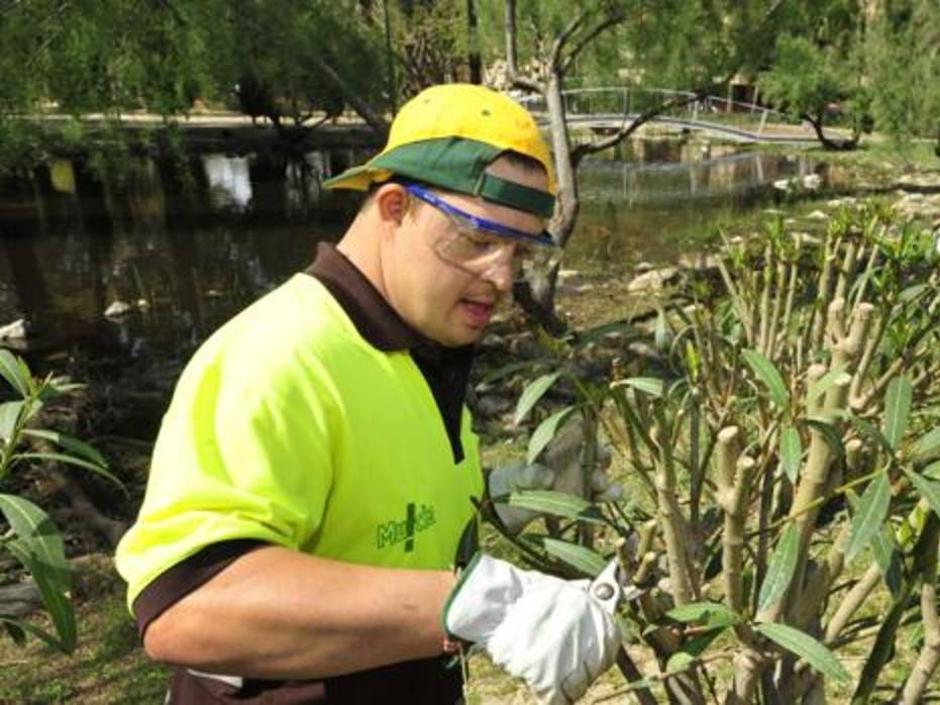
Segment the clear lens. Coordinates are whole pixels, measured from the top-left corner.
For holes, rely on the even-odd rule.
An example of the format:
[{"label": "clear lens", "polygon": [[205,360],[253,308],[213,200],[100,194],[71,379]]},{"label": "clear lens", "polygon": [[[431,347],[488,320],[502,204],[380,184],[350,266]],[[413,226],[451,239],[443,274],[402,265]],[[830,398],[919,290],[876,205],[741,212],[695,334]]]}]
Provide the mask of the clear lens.
[{"label": "clear lens", "polygon": [[452,226],[438,236],[434,244],[435,253],[449,263],[478,275],[482,275],[509,260],[514,275],[518,274],[534,254],[534,247],[526,243],[509,239],[477,228],[456,216],[444,213]]}]

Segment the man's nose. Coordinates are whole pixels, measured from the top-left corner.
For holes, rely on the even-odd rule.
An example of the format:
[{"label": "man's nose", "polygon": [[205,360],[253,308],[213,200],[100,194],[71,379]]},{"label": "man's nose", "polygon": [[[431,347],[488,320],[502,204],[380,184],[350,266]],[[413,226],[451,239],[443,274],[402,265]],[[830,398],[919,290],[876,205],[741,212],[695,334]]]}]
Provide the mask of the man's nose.
[{"label": "man's nose", "polygon": [[515,277],[514,256],[514,247],[506,247],[497,261],[493,262],[486,272],[484,278],[492,283],[496,289],[501,294],[507,294],[511,289]]}]

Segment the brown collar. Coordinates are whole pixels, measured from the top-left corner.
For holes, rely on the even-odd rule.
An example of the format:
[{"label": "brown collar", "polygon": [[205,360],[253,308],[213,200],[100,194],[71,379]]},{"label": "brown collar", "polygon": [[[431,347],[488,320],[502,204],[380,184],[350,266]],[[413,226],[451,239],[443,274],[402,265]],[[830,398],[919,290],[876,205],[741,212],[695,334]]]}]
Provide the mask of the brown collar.
[{"label": "brown collar", "polygon": [[388,351],[411,349],[427,342],[426,338],[411,328],[388,303],[380,293],[358,268],[332,244],[319,242],[314,262],[306,271],[323,283],[340,304],[364,339],[379,350]]}]

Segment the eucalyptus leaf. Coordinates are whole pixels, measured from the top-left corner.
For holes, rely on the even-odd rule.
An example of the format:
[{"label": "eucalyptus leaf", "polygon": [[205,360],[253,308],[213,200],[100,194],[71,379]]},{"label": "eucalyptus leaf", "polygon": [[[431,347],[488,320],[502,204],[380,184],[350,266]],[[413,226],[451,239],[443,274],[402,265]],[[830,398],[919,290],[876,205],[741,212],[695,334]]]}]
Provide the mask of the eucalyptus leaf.
[{"label": "eucalyptus leaf", "polygon": [[672,674],[686,670],[695,663],[717,637],[721,635],[728,627],[721,626],[695,637],[684,643],[667,661],[666,672]]},{"label": "eucalyptus leaf", "polygon": [[880,527],[874,534],[871,540],[872,553],[881,571],[884,581],[892,596],[896,599],[900,593],[901,587],[902,571],[898,549],[891,526],[887,524]]},{"label": "eucalyptus leaf", "polygon": [[542,421],[532,434],[528,444],[527,455],[527,463],[533,463],[558,432],[558,431],[576,410],[576,406],[567,406],[551,415]]},{"label": "eucalyptus leaf", "polygon": [[940,427],[937,427],[919,438],[914,444],[911,455],[915,462],[932,459],[940,453]]},{"label": "eucalyptus leaf", "polygon": [[871,541],[873,536],[884,524],[890,504],[891,494],[889,481],[886,473],[882,472],[868,484],[865,491],[861,496],[857,507],[852,518],[850,539],[845,554],[847,560],[852,561]]},{"label": "eucalyptus leaf", "polygon": [[67,576],[70,569],[65,556],[64,545],[60,532],[47,514],[32,502],[16,495],[0,494],[0,509],[7,521],[15,537],[25,542],[27,547],[35,554],[36,560],[61,571]]},{"label": "eucalyptus leaf", "polygon": [[74,455],[82,458],[103,468],[107,468],[108,462],[100,452],[91,445],[80,440],[56,431],[39,429],[24,429],[24,433],[31,436],[41,438],[54,444]]},{"label": "eucalyptus leaf", "polygon": [[789,403],[789,395],[783,379],[776,367],[763,355],[755,350],[747,349],[741,352],[744,360],[767,389],[772,402],[781,410],[786,408]]},{"label": "eucalyptus leaf", "polygon": [[656,398],[662,398],[664,391],[664,381],[658,378],[642,377],[635,377],[613,382],[611,387],[622,386],[628,386]]},{"label": "eucalyptus leaf", "polygon": [[518,401],[514,416],[513,422],[516,426],[527,416],[532,409],[557,380],[560,376],[560,372],[556,372],[538,377],[525,388]]},{"label": "eucalyptus leaf", "polygon": [[853,426],[858,430],[861,435],[865,437],[889,455],[893,456],[894,450],[880,429],[868,421],[853,414],[848,417]]},{"label": "eucalyptus leaf", "polygon": [[704,601],[691,603],[675,607],[667,612],[667,616],[676,621],[685,623],[696,622],[703,622],[712,627],[720,627],[738,624],[742,620],[736,613],[724,605],[717,603]]},{"label": "eucalyptus leaf", "polygon": [[545,537],[541,542],[545,550],[551,555],[584,574],[590,577],[596,577],[606,566],[608,561],[600,554],[583,546],[556,539]]},{"label": "eucalyptus leaf", "polygon": [[0,403],[0,441],[8,442],[12,437],[13,433],[21,414],[25,402],[22,400]]},{"label": "eucalyptus leaf", "polygon": [[760,623],[754,626],[757,631],[772,641],[803,659],[819,672],[839,682],[846,683],[850,682],[850,676],[844,667],[831,651],[816,639],[806,633],[787,625],[776,623]]},{"label": "eucalyptus leaf", "polygon": [[921,497],[925,499],[936,514],[940,517],[940,482],[929,479],[906,468],[903,470],[917,490]]},{"label": "eucalyptus leaf", "polygon": [[765,577],[759,593],[759,611],[763,611],[769,608],[779,601],[785,594],[792,580],[798,557],[800,537],[796,524],[790,523],[784,531],[770,559]]},{"label": "eucalyptus leaf", "polygon": [[600,524],[607,523],[596,507],[586,500],[577,496],[561,492],[549,490],[525,490],[511,493],[506,502],[509,506],[562,517]]},{"label": "eucalyptus leaf", "polygon": [[51,618],[58,634],[59,641],[55,646],[66,653],[72,653],[77,642],[77,627],[74,611],[68,597],[69,582],[63,579],[63,572],[43,562],[41,549],[37,549],[37,542],[18,538],[5,543],[6,548],[18,559],[29,572],[37,585],[43,605]]},{"label": "eucalyptus leaf", "polygon": [[59,462],[76,466],[90,471],[101,476],[116,485],[126,496],[127,492],[122,482],[105,468],[99,465],[75,456],[62,453],[55,453],[38,452],[34,453],[19,453],[13,456],[13,460],[21,460],[30,459],[46,461]]},{"label": "eucalyptus leaf", "polygon": [[799,421],[810,428],[818,432],[824,439],[831,449],[839,457],[845,457],[845,448],[842,439],[841,432],[831,423],[825,420],[814,417],[803,417]]},{"label": "eucalyptus leaf", "polygon": [[0,374],[13,388],[22,398],[27,398],[30,394],[30,380],[28,376],[28,368],[26,368],[27,374],[24,374],[25,363],[21,365],[17,358],[6,349],[0,347]]},{"label": "eucalyptus leaf", "polygon": [[907,429],[913,395],[913,389],[910,380],[903,376],[898,376],[893,379],[887,388],[885,400],[885,419],[884,436],[892,450],[897,450],[904,433]]},{"label": "eucalyptus leaf", "polygon": [[780,437],[780,458],[783,469],[788,479],[795,484],[798,479],[802,458],[802,445],[798,429],[788,425],[782,429]]},{"label": "eucalyptus leaf", "polygon": [[845,369],[843,365],[837,365],[830,370],[810,386],[807,392],[807,400],[810,404],[825,394],[843,373]]}]

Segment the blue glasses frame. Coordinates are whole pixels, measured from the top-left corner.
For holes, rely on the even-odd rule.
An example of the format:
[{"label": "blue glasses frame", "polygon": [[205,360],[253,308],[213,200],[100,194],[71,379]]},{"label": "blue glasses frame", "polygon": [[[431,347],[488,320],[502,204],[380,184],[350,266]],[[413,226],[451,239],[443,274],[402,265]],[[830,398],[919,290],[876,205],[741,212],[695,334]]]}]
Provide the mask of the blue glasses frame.
[{"label": "blue glasses frame", "polygon": [[465,220],[476,229],[485,232],[513,240],[530,243],[544,247],[553,247],[554,243],[549,233],[545,231],[538,235],[534,235],[466,212],[448,203],[422,187],[412,183],[404,184],[406,189],[411,195],[449,215]]}]

